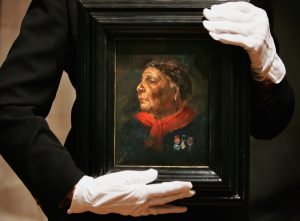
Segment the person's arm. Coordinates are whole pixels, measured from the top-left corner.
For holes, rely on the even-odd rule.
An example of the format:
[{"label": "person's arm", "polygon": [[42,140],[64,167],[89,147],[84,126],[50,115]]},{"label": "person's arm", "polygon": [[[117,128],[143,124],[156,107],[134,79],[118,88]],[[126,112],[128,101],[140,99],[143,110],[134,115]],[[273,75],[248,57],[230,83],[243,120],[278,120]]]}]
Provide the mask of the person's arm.
[{"label": "person's arm", "polygon": [[255,137],[261,139],[269,139],[275,137],[286,127],[290,120],[294,109],[294,94],[292,89],[288,83],[286,77],[286,70],[282,61],[278,55],[273,37],[271,33],[268,15],[265,10],[246,2],[230,2],[212,6],[211,9],[204,9],[204,16],[208,19],[202,23],[208,31],[212,38],[223,43],[238,46],[244,48],[248,54],[250,59],[252,72],[251,101],[251,134]]},{"label": "person's arm", "polygon": [[1,154],[28,188],[41,206],[46,214],[53,214],[67,194],[84,175],[75,165],[71,157],[49,128],[45,120],[55,96],[62,72],[63,71],[69,33],[68,16],[69,12],[65,0],[33,0],[23,21],[19,35],[12,47],[5,61],[0,70],[0,146]]},{"label": "person's arm", "polygon": [[293,90],[289,83],[285,77],[281,82],[277,84],[270,82],[266,83],[253,81],[251,85],[251,107],[250,114],[251,132],[252,136],[258,139],[269,139],[273,138],[281,133],[286,127],[290,121],[294,111],[295,99]]}]

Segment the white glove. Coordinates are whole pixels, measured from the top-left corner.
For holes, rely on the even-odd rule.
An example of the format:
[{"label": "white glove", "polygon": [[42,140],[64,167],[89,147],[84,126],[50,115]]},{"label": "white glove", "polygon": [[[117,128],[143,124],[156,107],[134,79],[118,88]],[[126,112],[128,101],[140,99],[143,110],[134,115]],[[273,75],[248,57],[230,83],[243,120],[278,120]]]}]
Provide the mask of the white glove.
[{"label": "white glove", "polygon": [[192,186],[191,182],[183,182],[177,181],[146,185],[157,179],[158,172],[154,169],[150,169],[145,171],[127,171],[117,172],[101,176],[97,178],[93,178],[85,175],[78,183],[75,188],[72,201],[68,213],[79,213],[87,211],[99,214],[117,213],[124,215],[139,216],[172,213],[181,213],[187,211],[186,207],[172,205],[168,204],[169,202],[180,199],[193,196],[195,192],[191,190]]},{"label": "white glove", "polygon": [[246,2],[229,2],[218,5],[214,5],[209,9],[204,9],[203,14],[207,20],[202,22],[204,26],[209,32],[210,36],[214,39],[223,43],[243,47],[247,52],[250,58],[253,79],[257,81],[261,81],[269,79],[275,83],[279,83],[285,75],[286,71],[283,63],[277,54],[275,45],[272,37],[270,33],[269,22],[266,12],[264,10]]}]

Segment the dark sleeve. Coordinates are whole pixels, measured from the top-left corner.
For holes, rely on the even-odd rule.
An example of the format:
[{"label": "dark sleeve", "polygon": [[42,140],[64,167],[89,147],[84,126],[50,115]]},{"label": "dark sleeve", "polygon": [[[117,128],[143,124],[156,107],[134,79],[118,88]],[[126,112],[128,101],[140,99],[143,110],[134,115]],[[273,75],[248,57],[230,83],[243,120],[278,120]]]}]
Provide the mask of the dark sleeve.
[{"label": "dark sleeve", "polygon": [[84,175],[76,166],[68,152],[61,144],[49,128],[45,119],[49,111],[57,90],[63,69],[64,69],[70,34],[69,15],[67,4],[67,0],[33,0],[23,21],[20,32],[10,51],[6,60],[0,70],[0,129],[1,133],[0,140],[0,153],[20,178],[39,203],[44,211],[48,215],[53,213],[67,194],[79,180]]},{"label": "dark sleeve", "polygon": [[[251,133],[255,138],[260,139],[271,139],[280,134],[286,127],[290,121],[294,111],[295,101],[294,92],[288,81],[286,77],[279,84],[265,85],[258,82],[252,81],[251,90],[251,120],[250,118]],[[276,35],[273,31],[273,14],[270,0],[251,0],[250,2],[263,9],[267,12],[269,20],[270,26],[270,30],[274,40],[276,47],[278,54],[279,52],[279,43],[277,39]]]},{"label": "dark sleeve", "polygon": [[295,103],[295,99],[293,90],[289,83],[285,77],[279,84],[274,84],[266,86],[258,82],[253,81],[251,89],[251,119],[250,123],[251,127],[251,133],[255,138],[260,139],[270,139],[280,134],[286,127],[290,121],[293,114]]}]

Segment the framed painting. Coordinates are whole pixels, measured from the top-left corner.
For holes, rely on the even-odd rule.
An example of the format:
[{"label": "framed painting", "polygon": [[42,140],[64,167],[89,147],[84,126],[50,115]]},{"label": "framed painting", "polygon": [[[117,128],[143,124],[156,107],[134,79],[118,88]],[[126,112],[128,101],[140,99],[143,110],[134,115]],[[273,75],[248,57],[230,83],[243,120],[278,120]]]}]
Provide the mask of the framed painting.
[{"label": "framed painting", "polygon": [[244,204],[248,197],[248,165],[249,127],[248,123],[249,79],[249,64],[246,54],[239,48],[221,44],[212,40],[202,25],[204,8],[225,1],[175,0],[160,0],[150,1],[132,0],[128,1],[82,0],[79,4],[79,13],[78,76],[80,84],[77,93],[77,100],[81,117],[77,119],[79,136],[76,148],[80,167],[90,175],[101,175],[116,171],[132,169],[137,170],[156,168],[159,172],[158,182],[176,180],[191,181],[198,194],[194,197],[180,201],[185,204]]}]

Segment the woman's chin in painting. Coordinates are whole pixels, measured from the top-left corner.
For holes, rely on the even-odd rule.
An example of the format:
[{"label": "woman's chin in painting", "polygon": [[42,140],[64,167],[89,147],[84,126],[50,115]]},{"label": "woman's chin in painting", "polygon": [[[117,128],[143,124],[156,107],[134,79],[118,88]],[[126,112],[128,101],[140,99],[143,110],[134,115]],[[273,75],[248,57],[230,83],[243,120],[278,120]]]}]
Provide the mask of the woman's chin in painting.
[{"label": "woman's chin in painting", "polygon": [[141,111],[151,113],[152,108],[150,100],[146,98],[140,98],[139,96],[138,101],[139,99],[140,109]]}]

